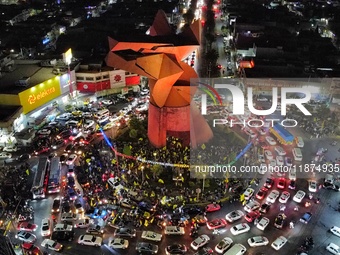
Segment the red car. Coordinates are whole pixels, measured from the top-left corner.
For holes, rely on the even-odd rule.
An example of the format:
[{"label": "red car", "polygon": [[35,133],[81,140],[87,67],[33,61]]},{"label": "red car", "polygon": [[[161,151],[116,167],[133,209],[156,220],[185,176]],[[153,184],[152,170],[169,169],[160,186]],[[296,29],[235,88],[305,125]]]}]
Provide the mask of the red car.
[{"label": "red car", "polygon": [[39,255],[42,254],[41,250],[36,246],[32,244],[28,243],[23,243],[22,245],[22,249],[26,252],[25,254]]},{"label": "red car", "polygon": [[34,151],[34,154],[36,155],[45,154],[43,153],[47,153],[51,150],[50,149],[49,147],[43,147],[41,148],[40,148]]},{"label": "red car", "polygon": [[222,228],[226,227],[227,223],[227,221],[226,220],[221,218],[222,219],[217,219],[207,222],[207,225],[208,229],[215,229]]},{"label": "red car", "polygon": [[279,178],[277,185],[277,188],[282,189],[286,188],[285,187],[286,182],[285,178]]},{"label": "red car", "polygon": [[253,221],[261,216],[260,212],[256,211],[252,211],[250,212],[245,215],[245,219],[249,222],[253,222]]},{"label": "red car", "polygon": [[18,231],[23,230],[29,232],[36,231],[36,230],[38,226],[36,224],[32,224],[28,222],[24,221],[26,222],[22,222],[18,223],[17,228],[17,230],[20,230]]},{"label": "red car", "polygon": [[208,204],[205,209],[206,212],[212,212],[220,210],[221,208],[219,204]]},{"label": "red car", "polygon": [[263,187],[257,192],[256,197],[256,198],[260,200],[264,199],[265,195],[266,196],[268,189],[264,187]]}]

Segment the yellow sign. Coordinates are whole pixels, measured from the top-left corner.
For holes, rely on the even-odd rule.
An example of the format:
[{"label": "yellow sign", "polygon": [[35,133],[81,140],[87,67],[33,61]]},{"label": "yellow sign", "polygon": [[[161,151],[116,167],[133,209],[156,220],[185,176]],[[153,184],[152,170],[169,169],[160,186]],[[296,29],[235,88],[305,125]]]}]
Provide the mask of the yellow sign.
[{"label": "yellow sign", "polygon": [[20,93],[19,94],[20,102],[23,107],[23,113],[26,114],[42,105],[43,105],[49,102],[57,97],[61,95],[60,85],[59,80],[59,76],[56,76],[56,77],[46,81],[42,83],[32,87]]}]

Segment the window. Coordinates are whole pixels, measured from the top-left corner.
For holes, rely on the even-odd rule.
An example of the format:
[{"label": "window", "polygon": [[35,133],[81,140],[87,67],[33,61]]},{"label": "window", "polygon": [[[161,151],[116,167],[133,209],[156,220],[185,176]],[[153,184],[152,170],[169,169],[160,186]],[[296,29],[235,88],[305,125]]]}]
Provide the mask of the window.
[{"label": "window", "polygon": [[102,78],[102,76],[97,76],[96,79],[96,81],[100,81]]},{"label": "window", "polygon": [[103,75],[103,79],[109,79],[109,75]]},{"label": "window", "polygon": [[129,72],[125,72],[125,75],[129,75],[131,73]]},{"label": "window", "polygon": [[86,77],[86,81],[94,81],[94,77]]},{"label": "window", "polygon": [[84,77],[77,77],[77,80],[84,80]]}]

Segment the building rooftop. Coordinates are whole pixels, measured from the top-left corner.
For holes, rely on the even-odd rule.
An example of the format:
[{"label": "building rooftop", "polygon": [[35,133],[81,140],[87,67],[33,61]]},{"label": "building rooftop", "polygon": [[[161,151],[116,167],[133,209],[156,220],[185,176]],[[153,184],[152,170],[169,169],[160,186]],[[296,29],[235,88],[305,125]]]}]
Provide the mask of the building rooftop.
[{"label": "building rooftop", "polygon": [[[5,73],[3,77],[0,78],[0,89],[2,94],[18,94],[23,91],[40,83],[57,76],[52,72],[54,68],[40,67],[38,63],[28,64],[19,64],[18,65],[16,61],[12,72]],[[19,80],[22,85],[18,86]],[[26,86],[25,85],[24,81],[27,81]]]}]

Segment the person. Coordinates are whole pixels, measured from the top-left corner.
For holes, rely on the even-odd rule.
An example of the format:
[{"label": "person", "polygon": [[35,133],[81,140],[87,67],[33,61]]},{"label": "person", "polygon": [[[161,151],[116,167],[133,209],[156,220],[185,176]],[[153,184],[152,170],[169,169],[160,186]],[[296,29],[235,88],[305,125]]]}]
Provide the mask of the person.
[{"label": "person", "polygon": [[298,211],[299,210],[297,205],[296,207],[295,205],[294,210],[294,211]]},{"label": "person", "polygon": [[291,229],[294,228],[294,222],[291,221],[290,223],[290,227]]}]

